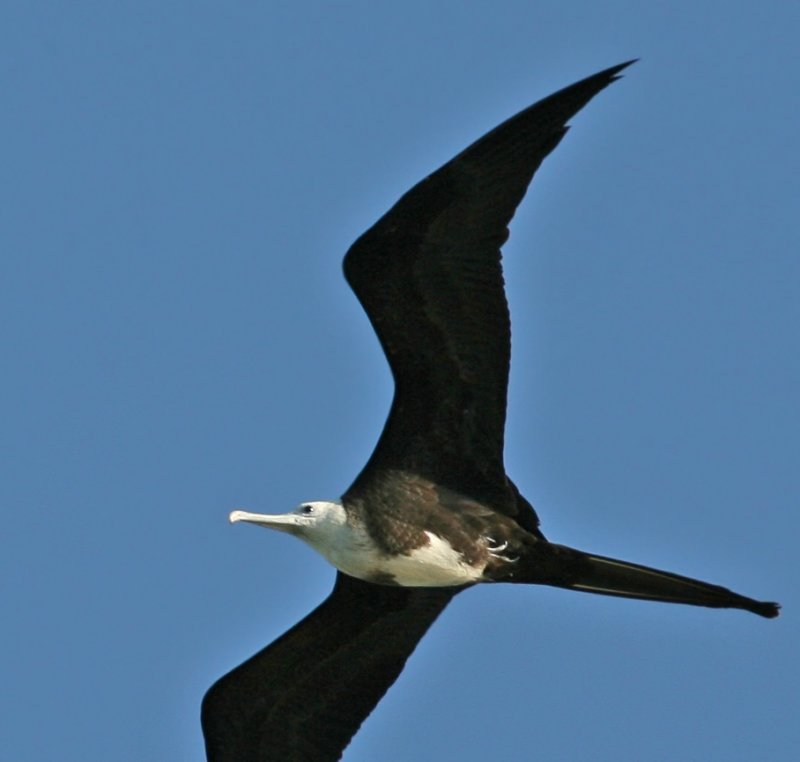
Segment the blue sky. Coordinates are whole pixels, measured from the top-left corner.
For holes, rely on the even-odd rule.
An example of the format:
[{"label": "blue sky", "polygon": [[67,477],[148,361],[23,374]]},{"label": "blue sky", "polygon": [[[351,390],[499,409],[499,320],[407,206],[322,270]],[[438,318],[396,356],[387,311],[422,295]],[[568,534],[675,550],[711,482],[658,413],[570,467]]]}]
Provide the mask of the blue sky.
[{"label": "blue sky", "polygon": [[388,370],[366,320],[340,274],[345,249],[409,187],[502,119],[563,85],[634,56],[643,59],[574,119],[571,133],[543,165],[515,219],[505,255],[514,337],[507,448],[507,469],[538,510],[551,540],[692,575],[785,604],[782,618],[769,622],[744,613],[647,604],[539,588],[486,587],[463,594],[442,616],[344,757],[351,762],[417,760],[790,760],[800,743],[796,720],[800,695],[797,545],[800,489],[800,308],[799,6],[795,3],[369,2],[5,2],[0,12],[0,348],[0,509],[3,517],[0,736],[8,760],[201,760],[199,701],[212,681],[288,628],[328,594],[334,572],[303,545],[284,536],[226,523],[232,507],[271,512],[342,493],[371,451],[392,395]]}]

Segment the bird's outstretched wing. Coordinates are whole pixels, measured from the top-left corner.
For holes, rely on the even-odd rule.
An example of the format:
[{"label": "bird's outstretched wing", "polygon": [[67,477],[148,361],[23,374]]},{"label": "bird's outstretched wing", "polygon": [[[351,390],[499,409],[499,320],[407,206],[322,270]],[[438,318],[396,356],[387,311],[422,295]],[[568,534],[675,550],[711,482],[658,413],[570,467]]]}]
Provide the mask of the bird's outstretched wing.
[{"label": "bird's outstretched wing", "polygon": [[508,225],[537,168],[567,132],[566,124],[591,98],[616,79],[629,62],[595,74],[540,101],[498,126],[406,193],[385,216],[355,242],[344,259],[344,274],[369,316],[389,362],[396,386],[392,408],[376,450],[351,489],[354,496],[375,466],[413,471],[440,485],[452,486],[513,515],[517,508],[504,479],[503,446],[510,349],[509,315],[503,284],[500,249],[508,236]]},{"label": "bird's outstretched wing", "polygon": [[332,594],[313,612],[277,640],[216,682],[203,699],[202,720],[208,762],[325,762],[338,760],[351,738],[397,677],[422,636],[456,593],[455,589],[390,587],[370,584],[339,573]]}]

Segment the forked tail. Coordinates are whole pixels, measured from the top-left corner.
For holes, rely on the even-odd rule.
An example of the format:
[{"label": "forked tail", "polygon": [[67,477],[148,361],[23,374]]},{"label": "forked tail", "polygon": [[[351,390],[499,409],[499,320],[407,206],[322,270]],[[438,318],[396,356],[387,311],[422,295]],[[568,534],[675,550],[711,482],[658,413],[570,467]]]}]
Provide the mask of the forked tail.
[{"label": "forked tail", "polygon": [[538,558],[523,559],[522,574],[513,581],[541,583],[585,592],[649,600],[721,608],[740,608],[770,619],[778,616],[780,607],[778,603],[757,601],[723,587],[676,574],[624,561],[586,553],[563,546],[550,544],[547,550]]}]

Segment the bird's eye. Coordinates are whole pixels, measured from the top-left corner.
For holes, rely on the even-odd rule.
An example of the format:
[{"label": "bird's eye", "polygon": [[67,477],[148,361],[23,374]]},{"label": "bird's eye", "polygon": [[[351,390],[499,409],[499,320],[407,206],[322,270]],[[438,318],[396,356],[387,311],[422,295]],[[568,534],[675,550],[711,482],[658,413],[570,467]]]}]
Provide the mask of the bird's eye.
[{"label": "bird's eye", "polygon": [[314,506],[310,505],[303,505],[301,508],[302,513],[305,515],[309,515],[313,513],[314,511]]}]

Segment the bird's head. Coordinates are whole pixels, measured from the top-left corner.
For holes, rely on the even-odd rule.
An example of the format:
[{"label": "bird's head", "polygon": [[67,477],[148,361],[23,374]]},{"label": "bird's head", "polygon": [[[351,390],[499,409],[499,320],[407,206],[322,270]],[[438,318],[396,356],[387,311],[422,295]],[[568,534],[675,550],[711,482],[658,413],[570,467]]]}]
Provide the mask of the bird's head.
[{"label": "bird's head", "polygon": [[346,514],[340,501],[313,501],[302,503],[291,512],[273,515],[253,513],[240,510],[232,511],[229,517],[230,523],[245,522],[293,534],[313,545],[327,536],[337,533],[346,522]]}]

